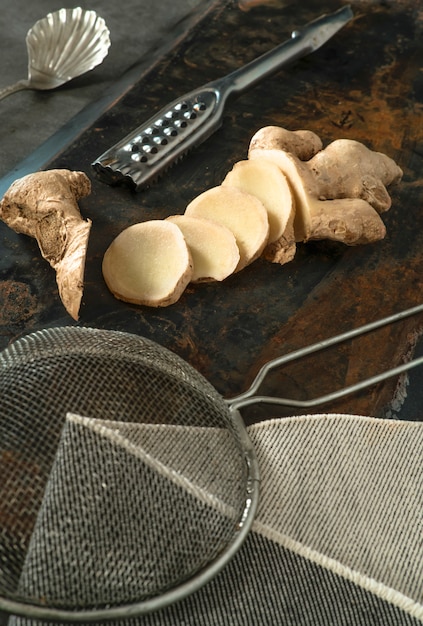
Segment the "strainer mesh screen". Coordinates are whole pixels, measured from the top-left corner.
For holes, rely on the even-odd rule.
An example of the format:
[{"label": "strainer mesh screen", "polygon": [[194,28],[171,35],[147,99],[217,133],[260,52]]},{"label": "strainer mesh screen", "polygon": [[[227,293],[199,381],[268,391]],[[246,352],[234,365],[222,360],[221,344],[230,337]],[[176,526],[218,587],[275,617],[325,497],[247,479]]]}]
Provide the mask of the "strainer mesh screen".
[{"label": "strainer mesh screen", "polygon": [[148,340],[124,333],[70,327],[41,331],[13,343],[0,357],[0,596],[58,608],[86,609],[118,606],[152,597],[194,575],[221,554],[236,533],[245,508],[247,470],[241,442],[225,402],[202,376],[177,356]]}]

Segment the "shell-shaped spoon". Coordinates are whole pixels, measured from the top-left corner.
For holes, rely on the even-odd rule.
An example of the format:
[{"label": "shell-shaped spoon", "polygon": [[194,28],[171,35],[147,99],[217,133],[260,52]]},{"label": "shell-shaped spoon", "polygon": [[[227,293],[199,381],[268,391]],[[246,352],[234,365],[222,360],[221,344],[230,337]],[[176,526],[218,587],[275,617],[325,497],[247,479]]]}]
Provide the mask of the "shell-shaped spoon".
[{"label": "shell-shaped spoon", "polygon": [[36,22],[28,32],[26,38],[26,42],[28,54],[28,78],[0,90],[0,100],[22,89],[50,90],[56,88],[74,78],[89,71],[101,63],[107,55],[110,44],[110,33],[103,18],[99,17],[95,11],[82,9],[78,7],[73,9],[61,9],[48,15]]}]

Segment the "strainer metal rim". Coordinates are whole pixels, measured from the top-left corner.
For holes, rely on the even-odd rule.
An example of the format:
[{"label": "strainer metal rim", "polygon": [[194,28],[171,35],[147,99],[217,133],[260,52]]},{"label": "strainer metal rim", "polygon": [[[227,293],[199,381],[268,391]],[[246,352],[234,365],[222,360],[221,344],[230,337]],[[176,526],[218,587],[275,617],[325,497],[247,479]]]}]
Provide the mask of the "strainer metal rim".
[{"label": "strainer metal rim", "polygon": [[[254,448],[249,436],[241,414],[236,408],[229,406],[228,409],[243,448],[243,456],[246,466],[247,479],[246,484],[245,504],[242,517],[231,541],[220,554],[192,577],[159,595],[139,601],[104,608],[82,609],[64,609],[48,607],[16,599],[10,599],[0,594],[0,611],[19,617],[73,623],[116,620],[138,617],[166,607],[185,598],[198,590],[220,573],[241,547],[248,535],[256,515],[259,499],[259,468]],[[41,330],[29,334],[34,335],[45,333],[49,331],[92,332],[108,333],[118,337],[120,335],[127,337],[131,334],[124,331],[104,330],[79,326],[68,326]],[[147,342],[156,345],[165,351],[172,352],[147,338]],[[185,366],[192,367],[182,359]],[[204,379],[205,383],[209,385],[208,381]]]},{"label": "strainer metal rim", "polygon": [[[0,595],[0,610],[17,616],[35,619],[56,620],[72,623],[87,622],[95,622],[101,620],[107,620],[133,618],[153,612],[180,601],[198,590],[218,575],[239,550],[248,535],[256,515],[259,498],[259,470],[254,450],[245,429],[245,437],[244,441],[246,445],[245,456],[249,475],[248,479],[249,491],[244,512],[244,517],[238,531],[234,536],[233,540],[219,557],[212,562],[202,571],[180,585],[160,595],[140,602],[102,609],[78,610],[69,610],[48,608],[33,604],[10,600]],[[241,416],[238,411],[235,417],[240,419],[244,428]]]}]

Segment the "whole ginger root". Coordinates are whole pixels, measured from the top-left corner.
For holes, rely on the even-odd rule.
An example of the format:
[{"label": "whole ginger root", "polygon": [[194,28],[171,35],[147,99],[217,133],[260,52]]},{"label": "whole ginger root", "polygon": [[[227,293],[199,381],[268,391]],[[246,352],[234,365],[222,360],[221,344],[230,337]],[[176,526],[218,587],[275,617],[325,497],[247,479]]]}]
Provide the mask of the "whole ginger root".
[{"label": "whole ginger root", "polygon": [[77,321],[83,292],[85,261],[91,225],[91,221],[82,218],[78,204],[79,199],[91,193],[91,183],[88,177],[82,172],[59,169],[31,173],[17,180],[10,186],[0,203],[0,218],[16,232],[33,237],[37,240],[42,255],[56,271],[56,279],[60,297],[68,313]]},{"label": "whole ginger root", "polygon": [[260,129],[252,138],[249,148],[249,159],[265,159],[277,164],[286,176],[294,194],[295,203],[294,233],[296,241],[306,241],[314,239],[331,239],[350,245],[355,245],[375,242],[385,237],[386,229],[380,215],[391,207],[391,199],[386,187],[400,182],[403,173],[400,167],[387,155],[371,150],[361,143],[350,139],[339,139],[320,149],[316,136],[308,131],[291,131],[271,126]]}]

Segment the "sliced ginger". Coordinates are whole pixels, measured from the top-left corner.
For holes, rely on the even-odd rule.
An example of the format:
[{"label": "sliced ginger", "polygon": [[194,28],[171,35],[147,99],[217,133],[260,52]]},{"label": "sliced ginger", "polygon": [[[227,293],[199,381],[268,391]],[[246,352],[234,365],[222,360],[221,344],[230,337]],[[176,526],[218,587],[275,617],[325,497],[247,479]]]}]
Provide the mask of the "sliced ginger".
[{"label": "sliced ginger", "polygon": [[36,238],[42,255],[56,271],[56,279],[60,297],[68,313],[76,320],[78,319],[84,284],[84,273],[87,247],[92,222],[82,218],[77,201],[91,192],[91,182],[83,172],[56,169],[33,173],[16,180],[6,192],[0,204],[0,218],[16,232]]},{"label": "sliced ginger", "polygon": [[130,226],[124,230],[112,241],[103,258],[102,270],[106,284],[115,297],[127,302],[155,307],[171,305],[178,300],[192,277],[192,258],[184,237],[181,231],[176,225],[166,220],[151,220]]},{"label": "sliced ginger", "polygon": [[293,154],[279,149],[254,149],[249,151],[249,159],[254,160],[267,161],[278,166],[289,182],[294,197],[295,207],[294,232],[297,241],[304,241],[308,239],[311,231],[311,214],[313,209],[314,201],[318,202],[316,186],[314,180],[303,162]]},{"label": "sliced ginger", "polygon": [[269,227],[267,212],[261,201],[254,196],[234,187],[224,186],[218,186],[207,190],[192,200],[186,208],[185,215],[209,219],[228,228],[234,234],[239,251],[240,259],[234,271],[239,271],[259,257],[262,253],[268,241]]},{"label": "sliced ginger", "polygon": [[156,306],[171,304],[177,300],[189,281],[221,280],[245,267],[261,255],[269,261],[282,264],[290,261],[295,257],[297,243],[317,239],[330,239],[352,245],[374,242],[385,237],[386,229],[380,215],[392,205],[386,187],[400,181],[402,172],[395,162],[384,154],[372,151],[359,142],[339,139],[323,149],[321,139],[314,133],[306,130],[292,131],[270,125],[257,131],[250,143],[247,160],[237,162],[220,185],[203,192],[189,203],[184,214],[133,226],[119,235],[107,251],[103,263],[103,271],[107,284],[117,297],[128,301]]},{"label": "sliced ginger", "polygon": [[185,215],[174,215],[166,219],[180,228],[190,251],[193,261],[192,282],[221,281],[233,273],[238,265],[240,258],[239,249],[234,235],[229,229],[222,225],[207,219]]},{"label": "sliced ginger", "polygon": [[236,187],[260,199],[268,213],[269,231],[268,243],[275,243],[284,233],[291,214],[294,209],[293,198],[290,187],[285,176],[277,165],[271,162],[263,160],[245,160],[237,162],[223,180],[222,185]]}]

